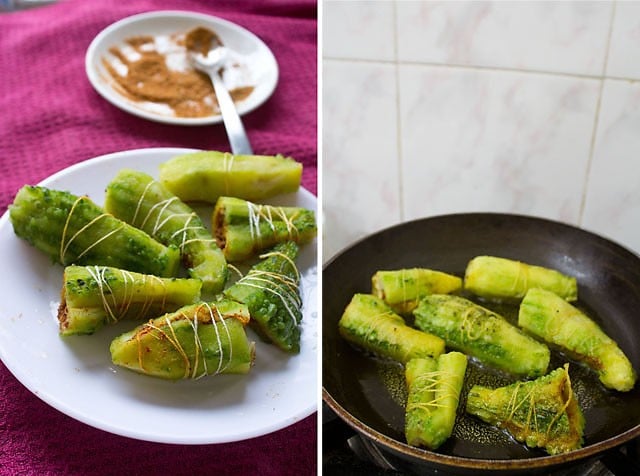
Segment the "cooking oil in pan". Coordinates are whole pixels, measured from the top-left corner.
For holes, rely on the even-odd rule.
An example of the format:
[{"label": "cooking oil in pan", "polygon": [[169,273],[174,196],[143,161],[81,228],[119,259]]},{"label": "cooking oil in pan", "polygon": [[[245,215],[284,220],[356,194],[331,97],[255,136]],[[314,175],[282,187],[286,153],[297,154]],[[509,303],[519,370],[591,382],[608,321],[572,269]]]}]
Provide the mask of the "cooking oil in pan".
[{"label": "cooking oil in pan", "polygon": [[[508,385],[516,381],[517,377],[485,366],[476,359],[469,358],[464,384],[460,399],[456,421],[451,438],[436,451],[446,454],[452,454],[457,456],[498,459],[513,458],[523,458],[545,455],[541,450],[531,449],[516,441],[505,431],[491,426],[465,413],[466,397],[473,385],[481,385],[493,388]],[[557,349],[551,348],[551,360],[548,371],[551,371],[569,362],[569,372],[574,393],[585,416],[586,421],[584,446],[612,437],[626,429],[624,428],[611,428],[611,420],[626,421],[619,416],[630,408],[625,402],[626,395],[608,390],[601,385],[594,371],[575,361]],[[389,396],[399,409],[404,409],[407,399],[407,392],[403,366],[393,362],[375,359],[378,376]],[[516,303],[500,302],[482,302],[474,300],[480,304],[503,316],[511,323],[516,324],[518,307]],[[395,423],[389,423],[397,434],[404,434],[402,423],[395,419]],[[588,315],[594,316],[593,312],[583,308]],[[629,418],[640,419],[638,415],[629,415]]]}]

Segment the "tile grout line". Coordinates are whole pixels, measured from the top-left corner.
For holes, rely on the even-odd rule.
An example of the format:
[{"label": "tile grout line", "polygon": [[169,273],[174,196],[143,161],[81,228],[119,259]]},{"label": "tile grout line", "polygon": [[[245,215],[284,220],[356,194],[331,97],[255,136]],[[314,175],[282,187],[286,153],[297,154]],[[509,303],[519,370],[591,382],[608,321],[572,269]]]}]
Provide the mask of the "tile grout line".
[{"label": "tile grout line", "polygon": [[402,139],[402,124],[401,115],[400,92],[400,79],[398,55],[398,36],[397,13],[397,5],[394,1],[392,5],[393,27],[394,70],[395,75],[396,113],[396,132],[397,136],[396,140],[398,185],[398,194],[399,214],[400,222],[405,222],[404,196],[403,158]]},{"label": "tile grout line", "polygon": [[602,75],[600,79],[599,89],[597,99],[591,138],[584,179],[578,218],[578,226],[582,227],[584,223],[584,216],[593,161],[595,150],[597,133],[600,120],[600,114],[604,87],[604,83],[607,78],[606,74],[608,66],[608,62],[612,35],[616,11],[616,1],[613,1],[612,8],[604,61]]},{"label": "tile grout line", "polygon": [[343,62],[369,64],[385,64],[393,66],[400,64],[411,66],[418,66],[438,68],[443,68],[467,70],[477,71],[496,72],[518,73],[523,74],[537,74],[541,75],[568,78],[595,80],[601,80],[606,79],[623,81],[635,83],[640,82],[640,78],[635,78],[619,76],[605,76],[605,74],[596,75],[528,69],[523,69],[493,66],[468,65],[451,63],[442,63],[411,61],[400,61],[396,59],[394,61],[373,59],[353,58],[344,58],[324,56],[324,60]]}]

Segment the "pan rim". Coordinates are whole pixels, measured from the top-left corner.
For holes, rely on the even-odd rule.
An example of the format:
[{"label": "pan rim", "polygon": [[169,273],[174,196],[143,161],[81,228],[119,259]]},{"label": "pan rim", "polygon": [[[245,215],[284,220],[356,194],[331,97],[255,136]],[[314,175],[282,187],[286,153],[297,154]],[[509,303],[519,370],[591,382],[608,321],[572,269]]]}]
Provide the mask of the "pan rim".
[{"label": "pan rim", "polygon": [[364,435],[379,445],[426,462],[436,463],[444,466],[467,469],[490,470],[502,470],[539,469],[569,463],[574,463],[600,455],[633,439],[640,436],[640,424],[618,435],[576,450],[561,454],[541,456],[530,458],[506,459],[492,459],[474,458],[448,455],[408,445],[373,429],[346,410],[333,398],[327,389],[323,386],[323,400],[337,416],[359,433]]},{"label": "pan rim", "polygon": [[[579,462],[601,456],[606,452],[622,445],[640,436],[640,423],[618,434],[576,450],[561,454],[512,459],[500,459],[478,458],[448,455],[412,446],[379,432],[354,416],[337,401],[323,383],[322,390],[322,399],[335,414],[358,433],[363,435],[382,447],[419,460],[451,468],[470,470],[537,470]],[[634,257],[640,259],[639,254],[610,238],[598,233],[567,222],[532,215],[495,212],[461,212],[455,213],[434,215],[401,222],[376,231],[358,239],[344,247],[323,264],[323,272],[342,256],[363,242],[382,234],[391,232],[395,229],[426,221],[460,218],[474,218],[515,219],[548,224],[585,234]]]},{"label": "pan rim", "polygon": [[341,256],[359,244],[378,235],[386,233],[398,228],[407,226],[421,222],[432,220],[469,217],[489,217],[509,219],[520,219],[533,221],[550,224],[563,227],[578,232],[584,233],[603,241],[609,245],[613,245],[626,252],[640,259],[640,254],[604,235],[594,231],[586,229],[568,222],[532,215],[511,213],[493,212],[458,212],[456,213],[440,214],[417,218],[401,222],[375,231],[357,239],[343,247],[323,264],[323,271]]}]

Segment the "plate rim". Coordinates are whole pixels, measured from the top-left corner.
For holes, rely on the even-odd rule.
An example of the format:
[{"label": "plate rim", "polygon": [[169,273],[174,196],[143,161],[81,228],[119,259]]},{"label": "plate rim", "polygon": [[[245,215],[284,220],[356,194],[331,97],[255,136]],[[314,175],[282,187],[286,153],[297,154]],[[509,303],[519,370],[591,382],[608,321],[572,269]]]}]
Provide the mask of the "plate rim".
[{"label": "plate rim", "polygon": [[279,64],[271,48],[258,36],[246,28],[229,20],[214,15],[186,10],[159,10],[139,13],[122,18],[106,26],[93,38],[86,51],[84,61],[85,73],[93,89],[107,102],[123,111],[138,117],[159,123],[184,126],[196,126],[218,124],[223,123],[221,114],[210,116],[191,118],[157,114],[132,105],[105,83],[97,69],[93,67],[93,63],[96,58],[96,50],[105,37],[121,28],[137,22],[159,18],[178,18],[199,20],[211,23],[221,24],[242,34],[249,38],[261,47],[269,58],[273,68],[274,79],[262,98],[250,106],[238,105],[238,112],[240,116],[250,113],[265,103],[273,94],[279,82],[280,76]]},{"label": "plate rim", "polygon": [[[124,429],[104,419],[94,418],[91,414],[75,412],[63,399],[49,391],[44,392],[37,389],[37,378],[26,374],[21,367],[15,364],[15,359],[6,358],[8,351],[0,339],[0,361],[17,381],[33,395],[54,409],[77,421],[97,429],[116,435],[156,443],[193,445],[233,443],[267,435],[286,428],[316,413],[319,407],[319,385],[314,399],[310,399],[308,403],[297,413],[261,426],[260,431],[256,432],[253,428],[248,428],[231,436],[220,435],[184,436],[174,435],[171,439],[151,433],[140,431],[136,426]],[[117,159],[120,156],[126,156],[130,154],[151,154],[155,153],[178,154],[203,151],[201,149],[177,147],[149,147],[112,152],[87,159],[65,167],[37,182],[37,185],[43,185],[89,166],[94,163]],[[0,230],[11,228],[9,207],[0,217]],[[313,366],[316,373],[314,384],[318,384],[320,353],[319,340],[314,352],[316,361]],[[313,200],[317,208],[317,197],[300,184],[299,191],[308,199]],[[320,280],[318,277],[315,286],[316,297],[319,298]],[[318,269],[318,247],[316,243],[315,258],[315,268]],[[315,312],[319,314],[321,303],[317,302]],[[321,320],[317,320],[315,324],[317,330]]]}]

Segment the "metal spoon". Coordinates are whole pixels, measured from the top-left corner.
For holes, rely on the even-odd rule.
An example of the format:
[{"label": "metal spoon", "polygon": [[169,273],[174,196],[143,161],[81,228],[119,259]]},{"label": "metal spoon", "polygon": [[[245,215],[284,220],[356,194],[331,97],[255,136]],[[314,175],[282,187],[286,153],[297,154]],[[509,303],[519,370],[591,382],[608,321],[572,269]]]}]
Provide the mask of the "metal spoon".
[{"label": "metal spoon", "polygon": [[227,54],[227,49],[223,46],[216,46],[210,50],[206,56],[199,52],[191,52],[189,55],[192,65],[197,69],[207,74],[210,78],[213,85],[233,155],[252,155],[253,152],[245,130],[234,103],[219,73]]}]

